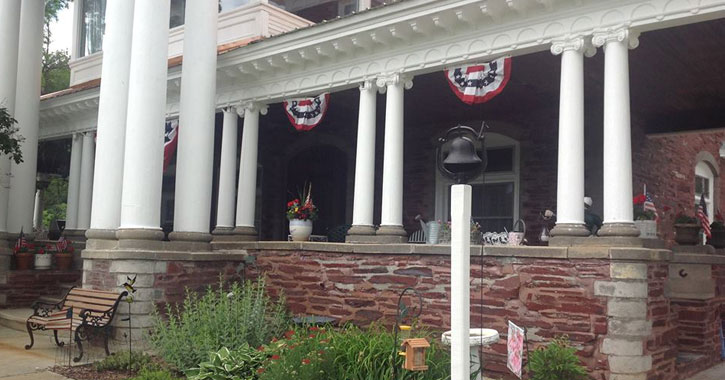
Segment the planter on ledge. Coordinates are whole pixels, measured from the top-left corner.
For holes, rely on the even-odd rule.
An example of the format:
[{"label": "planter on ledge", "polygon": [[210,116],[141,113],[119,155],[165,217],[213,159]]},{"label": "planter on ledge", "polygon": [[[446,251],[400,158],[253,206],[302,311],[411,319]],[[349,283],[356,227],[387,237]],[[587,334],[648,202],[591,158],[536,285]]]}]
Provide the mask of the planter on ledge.
[{"label": "planter on ledge", "polygon": [[692,223],[694,224],[678,224],[674,224],[675,230],[675,240],[678,244],[683,245],[697,245],[700,241],[700,235],[699,233],[701,228],[700,224]]},{"label": "planter on ledge", "polygon": [[51,268],[52,264],[52,255],[50,254],[35,254],[35,259],[34,257],[35,265],[35,269],[38,270],[48,270]]},{"label": "planter on ledge", "polygon": [[57,253],[54,255],[56,259],[56,269],[59,270],[70,270],[72,266],[73,262],[73,254],[69,253]]},{"label": "planter on ledge", "polygon": [[24,253],[19,253],[15,254],[16,264],[16,270],[29,270],[33,269],[34,261],[34,254],[26,252]]},{"label": "planter on ledge", "polygon": [[312,220],[290,219],[289,222],[289,228],[292,241],[308,241],[312,233],[313,225]]},{"label": "planter on ledge", "polygon": [[709,244],[718,249],[725,248],[725,227],[719,227],[711,226],[711,233],[712,237],[708,240],[708,244]]},{"label": "planter on ledge", "polygon": [[639,237],[645,239],[658,239],[657,232],[657,222],[653,220],[635,220],[634,222],[635,226],[639,229],[640,233]]}]

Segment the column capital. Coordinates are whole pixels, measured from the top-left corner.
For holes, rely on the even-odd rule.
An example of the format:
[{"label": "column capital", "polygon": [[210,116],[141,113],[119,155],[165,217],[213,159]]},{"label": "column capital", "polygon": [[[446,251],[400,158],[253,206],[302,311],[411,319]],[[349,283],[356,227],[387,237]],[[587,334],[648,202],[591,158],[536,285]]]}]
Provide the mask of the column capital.
[{"label": "column capital", "polygon": [[244,112],[248,110],[251,112],[258,112],[262,115],[266,115],[268,110],[268,105],[262,103],[256,102],[243,102],[236,106],[236,110],[240,117],[244,117]]},{"label": "column capital", "polygon": [[413,86],[412,75],[405,73],[400,72],[396,73],[384,74],[376,78],[376,83],[382,94],[388,86],[402,84],[405,89],[411,89]]},{"label": "column capital", "polygon": [[575,51],[579,53],[582,53],[588,57],[593,57],[596,53],[596,48],[591,44],[591,39],[584,36],[575,35],[577,36],[567,36],[561,39],[553,40],[551,45],[550,50],[553,55],[559,55],[566,51]]},{"label": "column capital", "polygon": [[223,113],[237,113],[237,106],[231,105],[227,105],[223,107],[221,109]]},{"label": "column capital", "polygon": [[373,90],[373,91],[377,89],[377,80],[375,79],[366,79],[360,84],[359,89],[360,91]]},{"label": "column capital", "polygon": [[594,32],[592,39],[593,45],[597,47],[604,46],[606,49],[606,44],[610,42],[625,42],[630,49],[635,49],[639,44],[639,32],[631,30],[625,26],[620,26],[618,27],[608,28]]}]

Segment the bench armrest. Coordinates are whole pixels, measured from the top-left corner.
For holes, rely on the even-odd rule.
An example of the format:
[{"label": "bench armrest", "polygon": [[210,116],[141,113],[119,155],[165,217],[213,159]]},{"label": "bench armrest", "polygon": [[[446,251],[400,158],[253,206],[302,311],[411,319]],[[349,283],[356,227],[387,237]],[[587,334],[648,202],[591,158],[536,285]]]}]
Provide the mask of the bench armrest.
[{"label": "bench armrest", "polygon": [[114,306],[108,309],[103,311],[99,311],[86,309],[82,309],[79,316],[82,320],[81,325],[85,325],[93,327],[103,327],[110,323],[113,317],[115,310]]},{"label": "bench armrest", "polygon": [[52,312],[60,310],[62,305],[64,301],[62,299],[60,302],[54,303],[39,300],[35,300],[31,306],[33,310],[33,316],[48,317]]}]

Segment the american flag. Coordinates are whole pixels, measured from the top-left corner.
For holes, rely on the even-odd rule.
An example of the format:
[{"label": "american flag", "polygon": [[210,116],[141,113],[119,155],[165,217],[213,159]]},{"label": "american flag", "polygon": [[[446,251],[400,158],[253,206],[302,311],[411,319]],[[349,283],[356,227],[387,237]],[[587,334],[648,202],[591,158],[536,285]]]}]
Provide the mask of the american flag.
[{"label": "american flag", "polygon": [[165,171],[170,163],[177,146],[179,121],[178,119],[166,121],[165,125],[164,144],[164,153],[163,170]]},{"label": "american flag", "polygon": [[645,200],[643,203],[643,211],[651,211],[653,212],[655,216],[655,220],[659,219],[657,211],[654,203],[649,193],[648,192],[645,196]]},{"label": "american flag", "polygon": [[697,210],[696,217],[700,220],[701,226],[705,234],[709,238],[711,238],[711,232],[709,219],[707,213],[707,206],[704,198],[704,194],[703,194],[698,205]]},{"label": "american flag", "polygon": [[64,237],[60,237],[58,241],[56,243],[56,251],[60,253],[63,252],[64,252],[68,249],[69,243],[69,241]]},{"label": "american flag", "polygon": [[23,248],[28,246],[28,244],[23,232],[22,228],[21,226],[21,231],[19,236],[17,240],[15,246],[15,250],[17,251],[19,251]]}]

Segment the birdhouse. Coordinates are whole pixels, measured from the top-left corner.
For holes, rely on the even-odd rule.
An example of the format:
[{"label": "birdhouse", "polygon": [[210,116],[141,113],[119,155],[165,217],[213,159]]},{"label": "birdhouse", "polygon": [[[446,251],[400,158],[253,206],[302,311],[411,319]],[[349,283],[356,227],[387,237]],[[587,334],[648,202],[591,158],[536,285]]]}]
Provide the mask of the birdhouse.
[{"label": "birdhouse", "polygon": [[405,361],[403,367],[404,369],[412,371],[425,371],[429,367],[425,364],[426,360],[426,349],[430,347],[430,345],[426,339],[422,338],[405,339],[402,344],[402,348],[404,351]]}]

